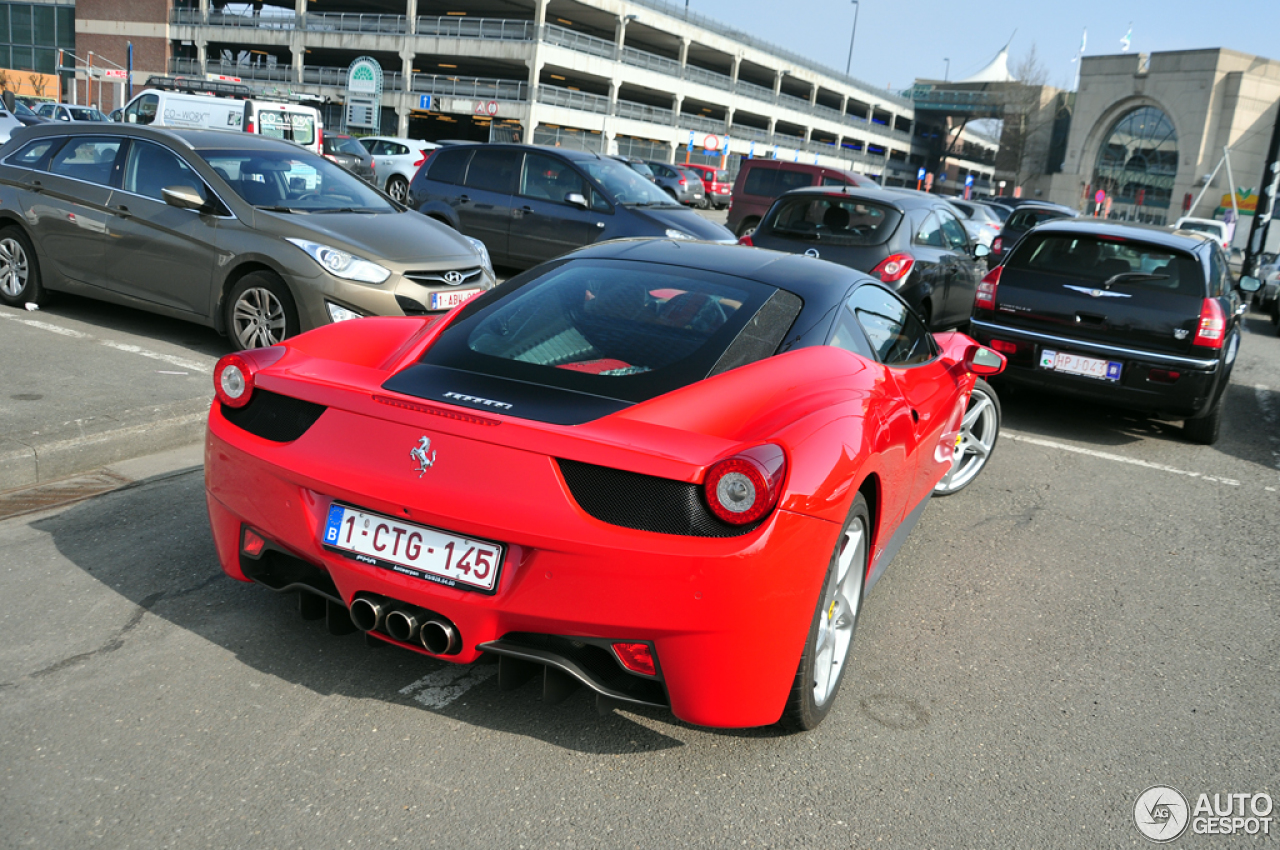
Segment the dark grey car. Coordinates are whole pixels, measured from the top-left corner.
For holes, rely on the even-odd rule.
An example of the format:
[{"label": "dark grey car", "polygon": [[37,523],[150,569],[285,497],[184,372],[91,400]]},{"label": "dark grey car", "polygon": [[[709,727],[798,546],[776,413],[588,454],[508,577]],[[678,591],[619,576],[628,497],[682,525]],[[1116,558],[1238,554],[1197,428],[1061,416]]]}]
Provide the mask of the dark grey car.
[{"label": "dark grey car", "polygon": [[373,156],[354,138],[348,135],[326,132],[323,137],[322,147],[324,157],[340,165],[372,185],[377,185]]},{"label": "dark grey car", "polygon": [[705,200],[705,190],[701,177],[685,171],[677,165],[647,160],[645,162],[653,172],[656,183],[679,203],[692,206],[701,206]]},{"label": "dark grey car", "polygon": [[588,244],[613,238],[646,237],[734,242],[731,232],[677,203],[651,182],[616,159],[589,152],[521,144],[461,144],[440,148],[416,175],[410,187],[409,204],[423,214],[440,220],[484,242],[496,264],[524,268]]},{"label": "dark grey car", "polygon": [[0,151],[0,300],[7,304],[41,303],[48,290],[63,290],[208,325],[230,334],[237,349],[268,345],[299,332],[332,322],[372,315],[394,316],[446,311],[496,284],[483,245],[404,208],[332,163],[290,142],[225,131],[164,129],[130,124],[71,122],[22,128]]}]

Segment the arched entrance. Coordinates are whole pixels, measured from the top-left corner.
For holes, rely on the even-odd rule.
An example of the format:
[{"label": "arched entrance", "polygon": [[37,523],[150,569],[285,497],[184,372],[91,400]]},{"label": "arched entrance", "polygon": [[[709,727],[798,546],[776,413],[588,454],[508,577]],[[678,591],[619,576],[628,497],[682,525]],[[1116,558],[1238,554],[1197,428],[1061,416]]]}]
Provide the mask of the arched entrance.
[{"label": "arched entrance", "polygon": [[1104,138],[1097,155],[1090,193],[1102,189],[1112,201],[1110,218],[1165,224],[1168,216],[1177,169],[1178,157],[1176,132],[1172,123],[1164,112],[1154,106],[1144,105],[1128,111],[1115,122]]}]

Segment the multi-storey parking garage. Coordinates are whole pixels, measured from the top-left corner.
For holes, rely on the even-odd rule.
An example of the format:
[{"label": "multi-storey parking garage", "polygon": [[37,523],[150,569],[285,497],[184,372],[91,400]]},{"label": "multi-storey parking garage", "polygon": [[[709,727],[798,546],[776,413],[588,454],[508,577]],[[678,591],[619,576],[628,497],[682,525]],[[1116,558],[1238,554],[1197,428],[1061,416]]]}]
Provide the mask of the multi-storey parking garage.
[{"label": "multi-storey parking garage", "polygon": [[[374,57],[383,69],[381,131],[433,140],[452,138],[509,138],[665,159],[683,158],[691,140],[698,161],[716,161],[726,153],[821,162],[914,185],[918,167],[930,165],[943,131],[916,121],[912,102],[659,0],[482,0],[454,4],[407,0],[302,0],[286,5],[178,1],[166,14],[164,71],[183,74],[225,74],[259,86],[274,86],[334,105],[326,115],[328,126],[340,126],[349,65],[360,56]],[[975,139],[949,161],[984,186],[994,164],[994,144]],[[127,34],[128,25],[90,20],[112,0],[79,0],[80,32]]]}]

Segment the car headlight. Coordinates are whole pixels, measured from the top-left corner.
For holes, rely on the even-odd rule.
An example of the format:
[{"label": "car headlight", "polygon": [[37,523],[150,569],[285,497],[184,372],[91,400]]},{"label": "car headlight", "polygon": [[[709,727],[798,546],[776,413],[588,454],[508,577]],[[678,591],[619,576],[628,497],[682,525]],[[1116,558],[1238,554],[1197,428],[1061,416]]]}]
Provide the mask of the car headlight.
[{"label": "car headlight", "polygon": [[300,239],[288,238],[287,241],[299,247],[330,273],[338,277],[363,283],[380,284],[390,276],[390,271],[382,266],[349,253],[329,246]]},{"label": "car headlight", "polygon": [[685,232],[675,229],[670,228],[665,230],[665,234],[667,238],[682,240],[694,240],[695,237]]},{"label": "car headlight", "polygon": [[489,253],[484,243],[477,239],[472,237],[464,237],[468,240],[479,255],[482,268],[492,277],[496,277]]},{"label": "car headlight", "polygon": [[362,314],[347,308],[328,301],[325,304],[331,321],[335,323],[352,319],[363,318]]}]

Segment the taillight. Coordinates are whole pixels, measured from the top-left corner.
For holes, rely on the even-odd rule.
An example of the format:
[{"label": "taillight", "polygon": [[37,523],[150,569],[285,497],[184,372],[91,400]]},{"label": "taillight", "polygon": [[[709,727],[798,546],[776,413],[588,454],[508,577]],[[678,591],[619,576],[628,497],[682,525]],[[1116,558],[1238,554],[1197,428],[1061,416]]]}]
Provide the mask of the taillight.
[{"label": "taillight", "polygon": [[420,168],[427,158],[426,150],[419,150],[420,157],[414,164],[415,171]]},{"label": "taillight", "polygon": [[997,339],[993,339],[987,344],[991,349],[1004,354],[1016,354],[1018,351],[1018,344],[1015,342]]},{"label": "taillight", "polygon": [[914,266],[915,260],[909,253],[898,253],[889,256],[883,260],[872,269],[871,274],[879,277],[882,282],[891,283],[904,279],[910,272]]},{"label": "taillight", "polygon": [[638,673],[649,676],[657,676],[657,670],[652,649],[648,644],[636,642],[614,642],[612,645],[615,653],[623,667],[632,672]]},{"label": "taillight", "polygon": [[753,241],[750,234],[745,234],[738,239],[738,244],[750,247],[754,247]]},{"label": "taillight", "polygon": [[280,345],[261,349],[248,350],[226,355],[217,362],[213,374],[213,380],[216,396],[222,404],[235,408],[243,407],[250,401],[255,385],[255,376],[257,372],[277,362],[284,354],[287,349]]},{"label": "taillight", "polygon": [[245,131],[251,134],[255,133],[254,123],[253,119],[249,119],[245,125]]},{"label": "taillight", "polygon": [[1153,368],[1148,371],[1148,380],[1152,382],[1170,384],[1175,383],[1180,377],[1180,371]]},{"label": "taillight", "polygon": [[1002,237],[998,236],[993,239],[991,247],[992,253],[999,255],[1002,251]]},{"label": "taillight", "polygon": [[243,530],[242,537],[241,552],[252,557],[256,558],[260,556],[266,547],[266,541],[262,536],[252,529],[246,526]]},{"label": "taillight", "polygon": [[1226,333],[1226,317],[1217,300],[1212,298],[1204,298],[1196,332],[1193,341],[1193,345],[1217,349],[1221,348],[1224,342]]},{"label": "taillight", "polygon": [[323,127],[316,127],[317,137],[317,144],[320,149],[323,150],[324,134]]},{"label": "taillight", "polygon": [[1004,266],[998,266],[987,273],[976,288],[975,297],[975,307],[979,309],[995,310],[996,296],[999,282]]},{"label": "taillight", "polygon": [[785,455],[780,447],[770,444],[763,444],[743,451],[731,457],[718,461],[710,467],[705,478],[704,489],[708,504],[714,514],[723,521],[736,525],[752,523],[768,514],[777,503],[786,467]]}]

